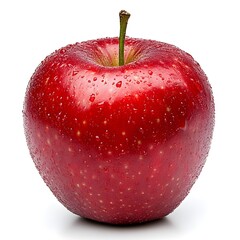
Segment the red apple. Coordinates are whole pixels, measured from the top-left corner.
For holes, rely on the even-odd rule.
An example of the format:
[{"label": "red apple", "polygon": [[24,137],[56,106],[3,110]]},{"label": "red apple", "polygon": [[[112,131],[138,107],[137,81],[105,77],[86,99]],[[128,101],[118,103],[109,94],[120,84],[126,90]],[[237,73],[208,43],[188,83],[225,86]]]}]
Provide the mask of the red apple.
[{"label": "red apple", "polygon": [[172,45],[156,41],[130,38],[125,39],[125,65],[118,66],[118,38],[107,38],[78,43],[61,48],[50,55],[38,66],[29,83],[26,93],[23,113],[26,137],[31,156],[42,178],[60,202],[72,212],[83,217],[106,223],[119,224],[139,223],[161,218],[169,214],[179,205],[189,192],[200,173],[209,151],[214,123],[214,104],[211,88],[205,74],[196,61],[187,53]]}]

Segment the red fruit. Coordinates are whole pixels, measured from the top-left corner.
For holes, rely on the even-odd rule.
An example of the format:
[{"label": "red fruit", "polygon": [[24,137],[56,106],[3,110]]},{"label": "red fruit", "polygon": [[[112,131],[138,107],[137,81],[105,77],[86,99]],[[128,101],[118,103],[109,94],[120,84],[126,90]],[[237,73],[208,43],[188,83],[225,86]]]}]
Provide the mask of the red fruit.
[{"label": "red fruit", "polygon": [[60,202],[72,212],[86,218],[109,223],[118,224],[137,223],[161,218],[172,212],[186,196],[200,173],[208,154],[214,125],[214,104],[211,89],[206,76],[196,61],[188,54],[176,47],[165,43],[148,40],[127,38],[125,44],[125,53],[126,65],[117,66],[118,50],[118,38],[106,38],[69,45],[51,54],[40,64],[33,75],[27,88],[24,107],[24,124],[27,141],[33,161],[45,182]]}]

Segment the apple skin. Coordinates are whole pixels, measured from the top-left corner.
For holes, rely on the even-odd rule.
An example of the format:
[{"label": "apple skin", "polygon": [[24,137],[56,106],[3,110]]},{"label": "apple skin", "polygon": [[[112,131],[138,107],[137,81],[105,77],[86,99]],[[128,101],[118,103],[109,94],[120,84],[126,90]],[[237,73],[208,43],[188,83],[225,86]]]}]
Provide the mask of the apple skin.
[{"label": "apple skin", "polygon": [[214,127],[214,102],[211,88],[206,76],[196,61],[187,53],[172,45],[152,40],[125,38],[125,54],[126,64],[118,67],[118,38],[106,38],[69,45],[56,51],[50,55],[38,66],[27,87],[23,111],[25,133],[31,156],[42,178],[59,201],[72,212],[82,217],[111,224],[128,224],[144,222],[162,218],[172,212],[186,197],[201,171],[209,151]]}]

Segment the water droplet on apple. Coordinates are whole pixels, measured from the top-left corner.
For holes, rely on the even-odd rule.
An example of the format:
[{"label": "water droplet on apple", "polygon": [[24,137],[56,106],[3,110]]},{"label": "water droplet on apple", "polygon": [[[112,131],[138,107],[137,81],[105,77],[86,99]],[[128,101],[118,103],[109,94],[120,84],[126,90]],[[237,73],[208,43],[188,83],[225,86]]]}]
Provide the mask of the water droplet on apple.
[{"label": "water droplet on apple", "polygon": [[139,132],[143,134],[144,132],[143,128],[141,126],[139,129]]},{"label": "water droplet on apple", "polygon": [[164,80],[164,76],[163,78],[162,74],[159,74],[159,77],[163,80]]},{"label": "water droplet on apple", "polygon": [[72,73],[72,77],[73,76],[77,75],[79,71],[73,71]]},{"label": "water droplet on apple", "polygon": [[100,137],[99,136],[95,136],[96,141],[100,141]]},{"label": "water droplet on apple", "polygon": [[97,79],[97,77],[95,77],[94,76],[93,81],[96,81]]},{"label": "water droplet on apple", "polygon": [[120,81],[116,83],[116,87],[120,88],[122,85],[122,81]]},{"label": "water droplet on apple", "polygon": [[60,49],[60,54],[63,54],[67,51],[65,49]]},{"label": "water droplet on apple", "polygon": [[150,69],[148,72],[149,75],[152,75],[153,73]]},{"label": "water droplet on apple", "polygon": [[106,102],[104,101],[100,102],[97,104],[100,106],[104,104]]},{"label": "water droplet on apple", "polygon": [[167,82],[167,84],[171,84],[171,80],[167,80],[166,84]]},{"label": "water droplet on apple", "polygon": [[91,94],[89,100],[89,101],[94,102],[95,98],[95,94]]}]

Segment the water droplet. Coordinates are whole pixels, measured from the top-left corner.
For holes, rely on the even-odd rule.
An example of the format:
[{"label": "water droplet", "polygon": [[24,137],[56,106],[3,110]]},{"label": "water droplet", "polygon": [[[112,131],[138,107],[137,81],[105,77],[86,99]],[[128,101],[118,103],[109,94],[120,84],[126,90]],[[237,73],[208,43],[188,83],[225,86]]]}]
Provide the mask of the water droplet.
[{"label": "water droplet", "polygon": [[159,77],[163,80],[164,80],[164,76],[163,78],[162,74],[159,74]]},{"label": "water droplet", "polygon": [[100,137],[99,136],[95,136],[96,141],[100,141]]},{"label": "water droplet", "polygon": [[73,76],[77,75],[79,71],[73,71],[72,73],[72,77]]},{"label": "water droplet", "polygon": [[143,134],[144,132],[143,128],[141,126],[139,129],[139,132]]},{"label": "water droplet", "polygon": [[116,83],[116,87],[120,88],[122,85],[122,81],[120,81]]},{"label": "water droplet", "polygon": [[60,54],[63,54],[67,51],[65,49],[60,49]]},{"label": "water droplet", "polygon": [[100,106],[104,104],[106,102],[104,101],[100,102],[97,104]]},{"label": "water droplet", "polygon": [[150,69],[148,72],[149,75],[152,75],[153,73]]},{"label": "water droplet", "polygon": [[66,67],[66,64],[64,63],[60,65],[60,68],[62,68]]},{"label": "water droplet", "polygon": [[94,76],[93,81],[96,81],[97,79],[97,77],[95,77]]},{"label": "water droplet", "polygon": [[95,98],[95,94],[91,94],[89,100],[89,101],[94,102]]}]

